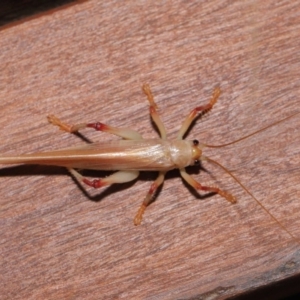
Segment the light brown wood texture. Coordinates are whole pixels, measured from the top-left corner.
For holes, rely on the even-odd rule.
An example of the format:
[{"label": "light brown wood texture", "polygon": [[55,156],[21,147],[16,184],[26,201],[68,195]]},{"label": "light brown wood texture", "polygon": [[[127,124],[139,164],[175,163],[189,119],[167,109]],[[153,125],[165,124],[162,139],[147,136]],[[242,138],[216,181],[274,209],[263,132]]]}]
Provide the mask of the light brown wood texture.
[{"label": "light brown wood texture", "polygon": [[[300,110],[300,8],[296,1],[263,1],[156,1],[108,1],[87,1],[4,28],[0,31],[0,112],[0,153],[11,154],[62,148],[86,143],[79,137],[62,132],[47,123],[46,116],[52,112],[68,123],[99,121],[118,127],[130,127],[142,133],[145,138],[157,137],[149,116],[147,100],[141,89],[142,83],[149,83],[151,87],[170,138],[175,138],[183,120],[193,107],[207,103],[215,86],[221,86],[222,95],[210,114],[195,124],[186,137],[212,144],[222,144],[239,138]],[[0,287],[2,299],[222,299],[252,290],[298,274],[300,270],[300,244],[283,230],[269,216],[236,182],[217,167],[203,163],[206,171],[188,170],[201,183],[217,185],[237,196],[238,204],[232,205],[217,195],[200,197],[184,185],[177,171],[170,173],[155,201],[147,209],[141,226],[133,226],[134,216],[156,174],[144,173],[137,181],[96,191],[88,188],[89,196],[80,188],[63,168],[32,166],[3,167],[0,172],[0,255]],[[205,149],[205,154],[225,165],[296,238],[300,239],[300,114],[289,120],[240,143],[220,149]],[[82,135],[94,141],[104,141],[118,138],[87,129]],[[106,175],[100,172],[89,175]]]}]

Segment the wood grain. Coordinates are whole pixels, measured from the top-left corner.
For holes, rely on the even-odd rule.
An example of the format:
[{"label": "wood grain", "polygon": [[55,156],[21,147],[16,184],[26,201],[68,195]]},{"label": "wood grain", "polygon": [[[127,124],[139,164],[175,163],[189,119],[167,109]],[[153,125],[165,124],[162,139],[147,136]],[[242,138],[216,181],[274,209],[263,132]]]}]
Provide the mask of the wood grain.
[{"label": "wood grain", "polygon": [[[118,127],[132,127],[148,138],[158,136],[151,125],[146,99],[141,90],[142,83],[150,83],[170,138],[174,138],[186,114],[194,107],[207,102],[215,86],[221,86],[222,94],[213,111],[204,119],[196,123],[188,136],[212,144],[221,144],[245,135],[298,111],[300,95],[300,40],[299,5],[291,1],[214,1],[177,1],[151,2],[143,1],[111,2],[87,1],[0,30],[0,112],[0,154],[24,153],[60,148],[85,143],[79,138],[59,131],[47,123],[46,116],[52,112],[70,123],[99,120]],[[89,189],[90,196],[77,186],[64,169],[51,167],[23,166],[1,169],[0,237],[0,288],[3,299],[220,299],[244,293],[298,274],[300,270],[300,245],[276,224],[243,189],[220,169],[203,163],[207,172],[190,169],[190,173],[202,183],[218,185],[234,194],[238,200],[237,205],[231,205],[218,196],[199,197],[184,185],[177,172],[171,172],[156,200],[146,211],[142,225],[138,227],[133,226],[133,218],[155,174],[145,173],[134,183],[112,187],[95,192]],[[299,115],[246,141],[221,149],[209,150],[205,153],[229,168],[254,195],[296,238],[300,239],[300,138],[299,133],[300,119]],[[98,141],[116,138],[102,133],[84,131],[90,140]]]}]

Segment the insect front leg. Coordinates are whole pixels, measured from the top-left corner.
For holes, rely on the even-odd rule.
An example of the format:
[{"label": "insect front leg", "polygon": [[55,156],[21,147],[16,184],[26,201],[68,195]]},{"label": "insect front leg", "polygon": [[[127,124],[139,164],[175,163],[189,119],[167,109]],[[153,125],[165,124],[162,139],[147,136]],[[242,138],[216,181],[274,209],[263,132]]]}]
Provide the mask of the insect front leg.
[{"label": "insect front leg", "polygon": [[157,190],[159,186],[163,183],[165,176],[165,172],[159,172],[159,174],[157,178],[152,184],[145,198],[136,215],[134,219],[134,224],[139,226],[142,220],[142,217],[144,213],[146,208],[150,203],[152,199],[152,197]]},{"label": "insect front leg", "polygon": [[152,119],[156,125],[160,133],[162,139],[166,140],[166,131],[164,126],[161,120],[157,111],[157,105],[154,100],[152,93],[148,84],[144,84],[142,88],[147,97],[150,104],[149,110],[150,108],[150,114]]},{"label": "insect front leg", "polygon": [[119,171],[112,174],[102,179],[95,179],[91,180],[81,175],[79,172],[72,168],[68,168],[68,169],[73,176],[80,182],[82,182],[86,184],[91,187],[98,188],[116,183],[123,183],[132,181],[138,177],[139,173],[139,171]]},{"label": "insect front leg", "polygon": [[216,187],[214,187],[204,186],[199,183],[193,179],[190,175],[186,173],[185,169],[180,169],[180,173],[184,180],[195,189],[204,191],[216,193],[223,197],[227,200],[232,203],[236,203],[236,198],[232,195],[231,194]]},{"label": "insect front leg", "polygon": [[72,125],[70,125],[66,123],[64,123],[54,115],[49,115],[47,118],[50,123],[57,126],[62,130],[71,133],[73,133],[77,132],[82,129],[87,128],[92,128],[98,131],[101,131],[109,133],[124,138],[122,139],[134,140],[138,140],[142,139],[142,137],[140,133],[131,129],[127,128],[117,128],[100,122],[90,123],[83,123]]},{"label": "insect front leg", "polygon": [[217,102],[219,96],[221,92],[220,88],[218,87],[214,89],[213,95],[209,103],[205,105],[194,108],[186,118],[182,124],[182,125],[178,134],[177,139],[182,139],[184,135],[190,126],[193,121],[197,116],[199,113],[201,117],[202,116],[211,110],[216,102]]}]

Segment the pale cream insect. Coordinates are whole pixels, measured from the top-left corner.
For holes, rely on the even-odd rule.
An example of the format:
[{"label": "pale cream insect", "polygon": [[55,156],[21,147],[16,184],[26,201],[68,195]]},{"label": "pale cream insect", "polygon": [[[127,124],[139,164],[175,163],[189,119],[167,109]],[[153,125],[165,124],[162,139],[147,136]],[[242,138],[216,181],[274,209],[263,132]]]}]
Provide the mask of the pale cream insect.
[{"label": "pale cream insect", "polygon": [[[144,211],[151,201],[153,195],[164,180],[165,174],[169,170],[178,168],[183,179],[194,188],[200,190],[216,193],[233,203],[237,200],[229,193],[218,188],[214,187],[204,186],[196,181],[185,171],[185,167],[191,165],[198,164],[200,160],[205,160],[217,164],[232,176],[257,202],[281,227],[283,227],[241,183],[237,178],[226,169],[218,163],[202,155],[202,149],[205,147],[221,147],[229,145],[249,137],[268,128],[286,120],[299,113],[297,113],[233,142],[223,145],[216,146],[203,144],[199,144],[198,140],[188,141],[182,139],[184,135],[195,118],[208,112],[216,102],[220,94],[220,89],[216,88],[209,103],[205,105],[197,107],[191,111],[183,123],[179,132],[176,140],[167,140],[165,128],[157,112],[157,106],[154,100],[151,92],[149,86],[145,83],[143,90],[147,96],[150,103],[150,114],[160,133],[162,139],[143,139],[139,133],[130,129],[122,128],[115,128],[99,122],[95,123],[79,124],[71,126],[61,122],[59,119],[52,115],[48,117],[49,122],[60,127],[59,129],[72,133],[84,128],[94,128],[95,130],[107,132],[123,138],[123,140],[115,141],[111,141],[107,143],[96,143],[83,146],[60,150],[14,156],[0,157],[0,163],[5,164],[15,164],[19,163],[28,164],[56,165],[66,167],[76,179],[90,186],[96,188],[117,183],[122,183],[131,181],[137,178],[140,171],[158,171],[159,174],[157,178],[152,184],[143,202],[134,219],[134,225],[140,225]],[[104,170],[119,170],[106,178],[90,180],[82,176],[75,168],[83,169]]]}]

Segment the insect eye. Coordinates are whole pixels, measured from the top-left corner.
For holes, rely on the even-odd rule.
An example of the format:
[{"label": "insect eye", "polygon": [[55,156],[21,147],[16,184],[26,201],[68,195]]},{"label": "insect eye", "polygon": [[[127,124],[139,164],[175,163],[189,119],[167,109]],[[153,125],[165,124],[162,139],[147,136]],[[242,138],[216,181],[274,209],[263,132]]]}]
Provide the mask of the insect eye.
[{"label": "insect eye", "polygon": [[195,146],[199,145],[199,141],[195,139],[194,141],[193,139],[193,145]]},{"label": "insect eye", "polygon": [[200,165],[200,160],[194,160],[194,165]]}]

